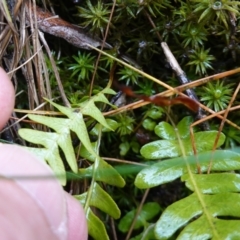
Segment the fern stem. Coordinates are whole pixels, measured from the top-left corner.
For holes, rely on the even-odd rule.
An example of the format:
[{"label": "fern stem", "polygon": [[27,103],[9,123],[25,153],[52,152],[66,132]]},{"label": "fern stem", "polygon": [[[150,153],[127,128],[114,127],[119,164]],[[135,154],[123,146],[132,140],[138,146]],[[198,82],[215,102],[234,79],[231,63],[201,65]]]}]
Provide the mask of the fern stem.
[{"label": "fern stem", "polygon": [[89,208],[92,192],[93,192],[94,184],[96,181],[96,174],[99,164],[100,159],[99,155],[99,151],[101,139],[102,133],[102,127],[100,124],[99,129],[99,133],[96,148],[94,149],[96,154],[95,163],[94,161],[93,170],[91,184],[89,190],[88,190],[85,204],[84,209],[86,213],[88,208]]}]

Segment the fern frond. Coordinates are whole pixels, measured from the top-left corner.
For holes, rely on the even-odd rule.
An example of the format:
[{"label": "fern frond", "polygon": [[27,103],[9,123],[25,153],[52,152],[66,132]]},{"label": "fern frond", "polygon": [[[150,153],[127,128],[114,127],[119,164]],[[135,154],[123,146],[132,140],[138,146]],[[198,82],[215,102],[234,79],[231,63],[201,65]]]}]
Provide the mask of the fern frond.
[{"label": "fern frond", "polygon": [[[50,166],[63,185],[66,185],[66,173],[63,162],[59,153],[59,149],[60,147],[73,173],[92,178],[92,182],[87,192],[75,197],[84,205],[87,220],[89,233],[92,237],[103,240],[108,239],[108,235],[102,221],[95,215],[91,209],[91,207],[95,207],[115,218],[120,218],[120,211],[116,204],[109,194],[104,191],[96,182],[97,181],[120,187],[125,186],[125,181],[117,171],[110,165],[100,158],[97,147],[90,140],[87,127],[83,116],[88,116],[94,119],[98,122],[98,131],[102,131],[102,129],[112,130],[100,110],[96,107],[95,102],[101,102],[105,104],[110,104],[104,94],[113,94],[114,92],[110,89],[106,88],[101,92],[87,100],[79,104],[79,108],[73,109],[61,106],[48,100],[46,100],[55,107],[62,113],[68,117],[66,118],[58,118],[29,114],[28,117],[35,122],[40,123],[54,130],[54,132],[45,132],[29,129],[19,129],[19,135],[26,140],[32,143],[44,146],[44,148],[26,148],[35,154],[41,159],[45,160]],[[72,145],[71,136],[71,131],[76,133],[83,146],[84,152],[93,164],[89,167],[84,169],[78,169],[74,150]],[[99,138],[99,145],[101,141]]]}]

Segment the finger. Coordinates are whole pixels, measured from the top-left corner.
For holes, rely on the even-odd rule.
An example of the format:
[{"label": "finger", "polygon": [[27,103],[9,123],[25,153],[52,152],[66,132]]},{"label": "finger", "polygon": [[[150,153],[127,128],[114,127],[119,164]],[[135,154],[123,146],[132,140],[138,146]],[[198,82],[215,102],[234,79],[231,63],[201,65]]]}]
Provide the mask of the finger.
[{"label": "finger", "polygon": [[[52,224],[51,227],[62,240],[67,234],[66,226],[68,226],[70,232],[68,239],[87,239],[87,227],[84,213],[79,203],[69,195],[62,197],[63,192],[57,181],[55,179],[55,186],[58,185],[58,190],[54,191],[53,184],[46,183],[46,180],[31,181],[23,181],[20,179],[16,179],[18,185],[20,185],[34,199],[43,207],[44,212],[47,216],[47,220]],[[1,154],[0,159],[0,174],[5,174],[5,176],[13,175],[18,176],[28,175],[29,179],[30,179],[39,175],[47,175],[48,180],[52,172],[46,172],[46,165],[43,171],[40,171],[39,164],[39,160],[34,159],[32,155],[17,147],[9,146],[2,146],[1,144],[0,149]],[[0,108],[1,112],[0,121],[0,128],[2,128],[10,116],[14,106],[14,89],[6,73],[0,67]],[[67,224],[66,209],[66,205],[65,201],[67,201],[69,222]],[[55,201],[61,199],[57,202]],[[53,212],[58,214],[51,213]]]},{"label": "finger", "polygon": [[85,214],[82,207],[80,209],[79,204],[79,202],[71,196],[70,195],[66,193],[67,206],[68,212],[68,237],[67,239],[70,240],[75,240],[77,239],[86,240],[88,239],[87,224],[85,218]]},{"label": "finger", "polygon": [[5,239],[40,240],[46,239],[57,240],[57,237],[52,231],[49,227],[49,224],[42,210],[36,203],[28,193],[17,185],[14,181],[8,180],[2,178],[0,182],[0,239]]},{"label": "finger", "polygon": [[1,68],[0,69],[0,114],[0,129],[2,129],[10,117],[14,107],[14,89],[12,84],[8,76],[5,71]]},{"label": "finger", "polygon": [[[35,202],[42,211],[47,220],[52,231],[61,239],[67,239],[67,211],[66,204],[65,195],[58,181],[55,179],[51,170],[47,165],[22,148],[17,146],[13,146],[2,144],[0,146],[0,175],[14,178],[15,183],[27,193]],[[41,177],[36,180],[36,176]],[[26,179],[20,178],[26,176]],[[33,218],[34,221],[34,215]]]}]

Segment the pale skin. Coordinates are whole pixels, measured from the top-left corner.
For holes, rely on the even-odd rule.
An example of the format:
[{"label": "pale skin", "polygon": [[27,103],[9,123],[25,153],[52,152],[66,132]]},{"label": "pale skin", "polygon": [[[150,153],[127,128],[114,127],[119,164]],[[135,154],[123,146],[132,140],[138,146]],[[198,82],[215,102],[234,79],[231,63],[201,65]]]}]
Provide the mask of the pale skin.
[{"label": "pale skin", "polygon": [[[0,239],[43,240],[49,239],[54,240],[87,240],[87,227],[83,209],[75,199],[64,191],[58,181],[55,179],[51,170],[47,165],[19,146],[0,144],[0,223]],[[13,85],[4,70],[0,67],[0,129],[3,128],[13,111],[15,95]],[[52,176],[52,178],[33,180],[32,176],[39,176],[43,175]],[[24,180],[20,178],[16,178],[16,176],[26,176],[30,178]],[[6,179],[13,176],[12,180]]]}]

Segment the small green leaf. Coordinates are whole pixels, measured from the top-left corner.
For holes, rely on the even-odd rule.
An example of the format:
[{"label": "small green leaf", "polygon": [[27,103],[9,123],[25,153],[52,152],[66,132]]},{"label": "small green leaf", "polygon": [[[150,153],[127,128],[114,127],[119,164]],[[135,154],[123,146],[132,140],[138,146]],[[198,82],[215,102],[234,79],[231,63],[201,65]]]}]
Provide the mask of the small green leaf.
[{"label": "small green leaf", "polygon": [[[101,159],[99,159],[98,164],[95,175],[95,180],[97,181],[101,181],[114,186],[122,187],[125,185],[125,181],[124,180],[121,176],[113,167],[103,160]],[[94,168],[94,164],[89,167],[84,169],[79,169],[79,173],[80,175],[82,174],[88,176],[92,176]]]},{"label": "small green leaf", "polygon": [[[205,216],[201,216],[201,217],[187,226],[181,233],[178,237],[179,240],[192,239],[201,239],[206,238],[207,235],[209,239],[240,239],[240,232],[238,231],[240,222],[239,220],[225,219],[219,219],[214,216],[213,216],[209,219]],[[217,200],[218,198],[223,199],[224,196],[218,196],[213,200]],[[209,222],[210,222],[215,226],[211,230]],[[227,202],[226,200],[225,204],[234,204],[234,202]],[[224,205],[223,205],[216,207],[219,208],[224,208]],[[212,203],[211,201],[212,206],[214,205],[213,201]],[[238,199],[234,199],[239,201],[239,197]]]},{"label": "small green leaf", "polygon": [[66,127],[75,132],[82,143],[85,147],[92,155],[97,157],[97,156],[96,152],[92,149],[92,146],[89,138],[88,131],[83,118],[83,114],[82,113],[70,108],[64,107],[46,99],[49,102],[61,112],[65,114],[68,118],[67,120],[69,121],[68,125],[64,127]]},{"label": "small green leaf", "polygon": [[190,134],[190,125],[192,124],[193,120],[193,118],[189,116],[185,117],[179,122],[177,126],[179,135],[180,135],[181,139],[188,137]]},{"label": "small green leaf", "polygon": [[[110,94],[115,95],[116,93],[113,89],[109,88],[106,88],[102,90],[102,93],[105,94]],[[103,101],[101,99],[98,101]],[[104,94],[103,96],[105,97]],[[108,101],[108,100],[107,99],[107,101]]]},{"label": "small green leaf", "polygon": [[147,113],[147,117],[149,117],[153,119],[154,120],[160,119],[162,116],[164,111],[163,108],[157,106],[153,106]]},{"label": "small green leaf", "polygon": [[143,122],[142,124],[145,129],[151,131],[153,131],[156,125],[156,122],[149,118],[146,118]]},{"label": "small green leaf", "polygon": [[120,151],[120,155],[123,156],[125,156],[126,155],[130,148],[130,146],[129,142],[122,142],[119,146]]},{"label": "small green leaf", "polygon": [[[175,129],[168,123],[163,121],[164,122],[160,122],[155,128],[155,134],[159,136],[161,138],[167,140],[173,140],[177,139],[177,137]],[[185,117],[178,123],[177,128],[178,134],[179,134],[181,139],[188,137],[190,134],[190,127],[191,125],[193,120],[192,117],[188,116],[186,117]]]},{"label": "small green leaf", "polygon": [[[153,202],[149,202],[149,203],[144,204],[142,209],[138,216],[138,217],[134,226],[134,229],[138,229],[145,226],[147,222],[157,215],[158,215],[161,209],[158,203]],[[136,210],[131,210],[133,211],[128,212],[121,220],[118,226],[119,230],[122,232],[128,232],[136,213]]]},{"label": "small green leaf", "polygon": [[[107,125],[110,127],[107,127],[109,128],[101,127],[101,131],[103,132],[107,132],[114,131],[118,128],[119,124],[118,122],[112,119],[106,119]],[[99,133],[99,129],[100,125],[98,122],[91,131],[90,133],[94,135],[98,135]]]},{"label": "small green leaf", "polygon": [[[89,204],[89,206],[93,206],[98,208],[109,215],[113,217],[114,219],[118,219],[120,216],[120,211],[118,207],[110,195],[105,191],[95,182],[93,187],[92,189],[91,196]],[[86,192],[83,194],[74,196],[76,199],[80,201],[83,206],[85,205],[85,203],[88,192]]]},{"label": "small green leaf", "polygon": [[[177,157],[183,154],[182,153],[181,147],[178,140],[177,139],[175,140],[160,140],[151,142],[145,145],[141,148],[140,152],[143,157],[147,159],[155,159],[168,158]],[[210,131],[206,132],[198,132],[194,134],[194,138],[196,146],[197,153],[199,153],[210,150],[213,148],[216,137],[218,133],[217,131]],[[182,139],[182,144],[186,155],[191,155],[194,153],[193,152],[190,135],[189,137]],[[222,145],[224,143],[225,139],[225,134],[221,133],[217,146],[218,147]],[[171,138],[170,137],[172,133],[170,133],[167,137],[165,134],[165,137]]]},{"label": "small green leaf", "polygon": [[146,230],[145,228],[144,231],[140,234],[135,237],[134,237],[129,240],[155,240],[156,238],[154,232],[154,230],[155,224],[149,224],[146,228],[145,226]]},{"label": "small green leaf", "polygon": [[169,123],[165,122],[160,122],[155,128],[154,130],[156,135],[163,139],[169,140],[173,140],[177,139],[177,136],[175,131],[173,127]]},{"label": "small green leaf", "polygon": [[140,144],[139,143],[135,141],[131,141],[130,145],[133,152],[135,153],[139,153],[140,148]]},{"label": "small green leaf", "polygon": [[108,240],[109,238],[104,225],[102,221],[94,214],[90,208],[88,208],[86,212],[86,216],[88,228],[89,235],[93,237],[94,239],[101,240]]},{"label": "small green leaf", "polygon": [[96,106],[93,101],[88,101],[81,104],[81,112],[83,115],[87,115],[90,116],[96,120],[100,123],[106,128],[110,129],[111,130],[106,121],[103,115],[102,114],[102,113]]},{"label": "small green leaf", "polygon": [[[92,162],[94,162],[96,158],[96,156],[92,155],[85,147],[83,144],[80,149],[79,155],[83,158],[88,160]],[[97,140],[96,142],[92,142],[91,144],[93,149],[96,149],[98,145],[98,144]]]}]

